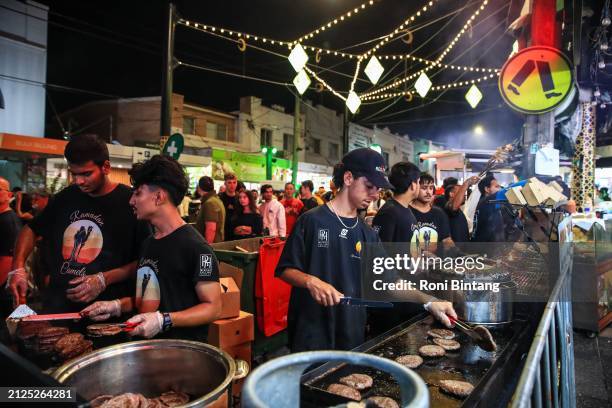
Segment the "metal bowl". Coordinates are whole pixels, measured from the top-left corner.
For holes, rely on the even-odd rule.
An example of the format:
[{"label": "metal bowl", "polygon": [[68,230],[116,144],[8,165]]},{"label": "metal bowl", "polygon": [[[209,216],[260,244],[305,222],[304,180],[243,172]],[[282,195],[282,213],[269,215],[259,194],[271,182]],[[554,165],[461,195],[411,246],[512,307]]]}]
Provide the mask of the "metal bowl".
[{"label": "metal bowl", "polygon": [[87,400],[91,400],[101,395],[116,395],[129,392],[142,394],[146,397],[156,397],[169,390],[184,392],[190,395],[191,401],[184,407],[198,407],[207,405],[221,398],[230,387],[233,380],[245,377],[249,369],[247,363],[241,360],[234,361],[228,354],[210,345],[193,341],[166,339],[130,342],[104,348],[66,363],[55,371],[52,376],[66,386],[75,387],[78,394]]}]

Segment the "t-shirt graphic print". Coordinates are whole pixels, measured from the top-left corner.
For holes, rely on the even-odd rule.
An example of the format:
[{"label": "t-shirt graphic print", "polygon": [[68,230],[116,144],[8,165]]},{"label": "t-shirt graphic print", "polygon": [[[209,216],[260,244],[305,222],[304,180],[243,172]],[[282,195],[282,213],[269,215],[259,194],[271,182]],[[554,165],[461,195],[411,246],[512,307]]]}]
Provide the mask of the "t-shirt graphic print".
[{"label": "t-shirt graphic print", "polygon": [[158,262],[154,260],[146,258],[140,260],[137,272],[136,297],[135,295],[136,307],[141,313],[152,312],[158,310],[160,303],[160,286],[157,276],[159,273],[157,264]]},{"label": "t-shirt graphic print", "polygon": [[71,222],[65,230],[63,235],[62,254],[64,261],[60,270],[60,275],[67,275],[82,276],[86,275],[86,266],[95,260],[103,249],[103,236],[99,224],[103,226],[103,221],[101,216],[96,214],[82,214],[76,211],[71,215]]}]

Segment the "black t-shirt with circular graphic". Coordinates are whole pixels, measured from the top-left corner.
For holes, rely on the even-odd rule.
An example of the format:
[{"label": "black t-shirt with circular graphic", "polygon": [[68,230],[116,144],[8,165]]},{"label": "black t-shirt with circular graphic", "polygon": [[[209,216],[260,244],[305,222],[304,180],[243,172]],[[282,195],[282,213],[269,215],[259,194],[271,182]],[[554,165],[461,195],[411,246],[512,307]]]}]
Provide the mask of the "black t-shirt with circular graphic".
[{"label": "black t-shirt with circular graphic", "polygon": [[[341,218],[345,228],[326,204],[306,212],[298,218],[292,233],[288,238],[276,269],[276,276],[281,276],[285,269],[293,268],[314,276],[330,284],[346,296],[361,298],[361,253],[364,243],[379,242],[377,234],[359,218]],[[343,305],[325,307],[317,304],[306,288],[292,287],[288,316],[289,346],[293,352],[313,350],[349,350],[363,343],[365,339],[366,315],[366,308]]]},{"label": "black t-shirt with circular graphic", "polygon": [[[144,241],[138,264],[135,300],[138,313],[152,312],[158,310],[162,312],[174,312],[188,309],[201,303],[195,289],[197,283],[203,281],[219,282],[219,271],[218,262],[211,248],[195,228],[189,225],[183,225],[165,237],[158,239],[151,236]],[[183,328],[172,328],[168,333],[163,333],[156,337],[165,337],[205,341],[207,336],[207,325],[194,327]]]},{"label": "black t-shirt with circular graphic", "polygon": [[[141,243],[151,233],[147,222],[138,222],[129,201],[132,191],[129,187],[119,184],[109,193],[98,197],[93,197],[81,191],[75,184],[60,191],[41,213],[30,222],[29,227],[38,235],[44,237],[49,247],[44,256],[43,264],[49,268],[50,281],[49,286],[43,296],[44,311],[49,313],[74,312],[84,308],[85,304],[71,302],[66,297],[65,291],[72,286],[67,283],[78,276],[95,274],[125,265],[137,259]],[[107,286],[96,300],[109,300],[133,295],[133,279]]]},{"label": "black t-shirt with circular graphic", "polygon": [[422,212],[412,206],[411,209],[416,219],[415,230],[412,237],[412,245],[417,248],[418,253],[423,250],[435,253],[441,249],[441,245],[437,245],[450,236],[450,230],[448,217],[444,211],[438,207],[434,206],[427,212]]}]

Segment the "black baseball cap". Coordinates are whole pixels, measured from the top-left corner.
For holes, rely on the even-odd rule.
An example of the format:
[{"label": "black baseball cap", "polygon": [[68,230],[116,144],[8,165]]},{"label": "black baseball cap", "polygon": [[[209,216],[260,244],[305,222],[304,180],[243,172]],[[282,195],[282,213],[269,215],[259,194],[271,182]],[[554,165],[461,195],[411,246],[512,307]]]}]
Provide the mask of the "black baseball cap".
[{"label": "black baseball cap", "polygon": [[358,148],[347,153],[342,160],[345,170],[350,171],[365,177],[378,188],[391,189],[392,185],[390,184],[386,175],[386,165],[383,156],[374,150],[369,148]]}]

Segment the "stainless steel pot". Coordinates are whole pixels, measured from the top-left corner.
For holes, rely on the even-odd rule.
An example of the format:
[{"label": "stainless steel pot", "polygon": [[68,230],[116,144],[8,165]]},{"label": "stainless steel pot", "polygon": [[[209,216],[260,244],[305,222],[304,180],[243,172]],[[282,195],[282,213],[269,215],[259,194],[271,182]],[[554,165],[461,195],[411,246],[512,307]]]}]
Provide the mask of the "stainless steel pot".
[{"label": "stainless steel pot", "polygon": [[52,376],[66,386],[75,387],[77,392],[86,399],[91,400],[100,395],[106,394],[115,395],[129,392],[142,394],[148,397],[154,397],[171,390],[187,393],[193,398],[185,407],[201,407],[222,402],[233,380],[243,378],[248,374],[249,368],[247,363],[241,360],[234,361],[228,354],[210,345],[193,341],[165,339],[130,342],[104,348],[71,361],[57,369]]},{"label": "stainless steel pot", "polygon": [[469,323],[488,325],[504,325],[509,323],[513,320],[514,306],[517,286],[513,281],[499,282],[499,292],[490,291],[466,290],[460,292],[456,292],[453,300],[458,314],[461,319]]}]

